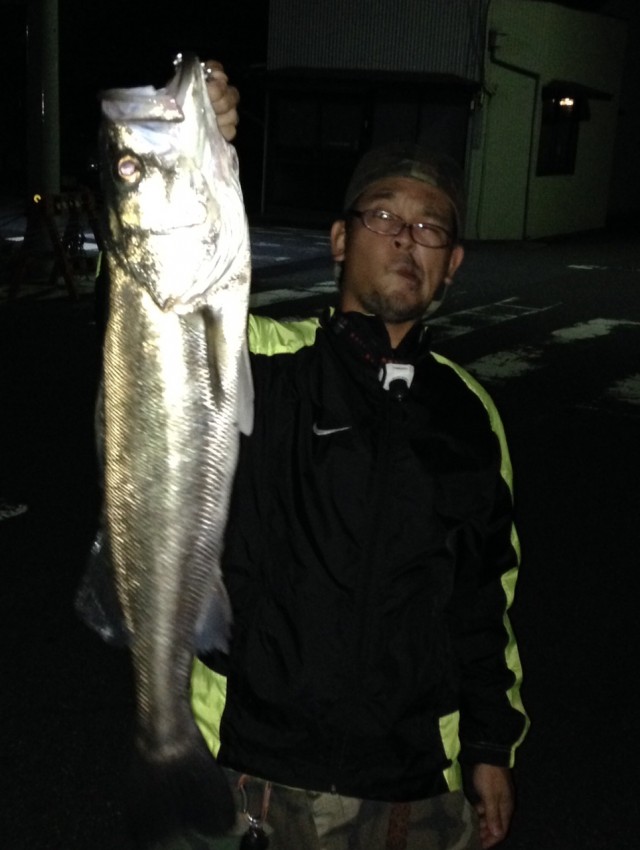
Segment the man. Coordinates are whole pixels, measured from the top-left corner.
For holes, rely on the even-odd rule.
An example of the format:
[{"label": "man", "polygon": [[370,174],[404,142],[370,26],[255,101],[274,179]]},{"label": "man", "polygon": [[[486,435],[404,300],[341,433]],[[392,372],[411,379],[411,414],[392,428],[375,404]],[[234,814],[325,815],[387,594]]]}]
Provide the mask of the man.
[{"label": "man", "polygon": [[[347,189],[343,213],[331,229],[332,254],[339,267],[339,310],[320,319],[283,324],[251,316],[249,330],[256,394],[256,423],[253,435],[242,443],[223,565],[235,617],[230,657],[195,663],[192,704],[204,735],[229,773],[242,810],[268,833],[272,850],[346,850],[350,848],[491,848],[506,835],[514,806],[510,767],[528,724],[519,696],[520,665],[508,618],[518,566],[518,546],[511,520],[510,466],[500,420],[488,396],[462,369],[430,351],[424,317],[439,303],[461,263],[462,183],[456,165],[447,158],[416,146],[394,146],[365,154]],[[219,115],[236,106],[221,70],[210,90]],[[462,766],[466,769],[473,810],[462,792]]]}]

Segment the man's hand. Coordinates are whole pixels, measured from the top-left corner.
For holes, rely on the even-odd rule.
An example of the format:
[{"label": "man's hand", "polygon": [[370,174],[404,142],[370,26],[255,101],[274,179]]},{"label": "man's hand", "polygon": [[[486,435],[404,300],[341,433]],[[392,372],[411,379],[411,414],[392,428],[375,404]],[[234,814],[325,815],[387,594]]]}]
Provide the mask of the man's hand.
[{"label": "man's hand", "polygon": [[207,80],[207,88],[212,106],[216,114],[219,128],[223,136],[227,141],[231,141],[236,135],[238,120],[237,105],[239,101],[239,93],[236,87],[228,85],[228,79],[221,64],[213,60],[208,60],[204,62],[205,69],[211,71]]},{"label": "man's hand", "polygon": [[483,850],[493,847],[505,838],[509,828],[514,808],[514,788],[510,770],[506,768],[487,764],[477,764],[472,768],[471,779],[474,791],[477,797],[473,804],[479,817],[480,827],[480,836]]}]

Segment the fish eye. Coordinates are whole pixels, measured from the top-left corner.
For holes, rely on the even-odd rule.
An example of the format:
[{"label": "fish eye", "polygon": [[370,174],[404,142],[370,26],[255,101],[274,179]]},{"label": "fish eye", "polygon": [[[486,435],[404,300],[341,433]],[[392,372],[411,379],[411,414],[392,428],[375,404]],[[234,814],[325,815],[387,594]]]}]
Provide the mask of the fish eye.
[{"label": "fish eye", "polygon": [[139,182],[142,176],[142,164],[138,158],[131,154],[126,154],[118,160],[116,168],[117,175],[126,183],[133,185]]}]

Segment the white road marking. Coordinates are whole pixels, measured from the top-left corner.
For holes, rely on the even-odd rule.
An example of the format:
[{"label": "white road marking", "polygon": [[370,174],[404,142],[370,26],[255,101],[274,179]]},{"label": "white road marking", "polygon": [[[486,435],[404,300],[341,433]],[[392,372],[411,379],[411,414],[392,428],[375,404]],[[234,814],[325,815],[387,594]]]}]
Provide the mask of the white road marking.
[{"label": "white road marking", "polygon": [[[539,346],[524,346],[492,353],[465,364],[466,368],[483,383],[496,384],[520,377],[536,369],[543,354],[555,345],[562,345],[605,337],[621,328],[640,328],[640,322],[599,318],[564,328],[557,329],[549,334],[547,341]],[[612,402],[627,404],[640,408],[640,373],[635,373],[617,380],[600,395],[589,402],[596,409],[607,408]]]},{"label": "white road marking", "polygon": [[251,308],[261,307],[285,301],[290,301],[309,298],[311,294],[309,290],[303,291],[288,289],[277,289],[254,293],[250,295],[249,303]]},{"label": "white road marking", "polygon": [[314,283],[311,288],[313,291],[320,292],[335,291],[337,288],[336,282],[333,280],[323,281]]},{"label": "white road marking", "polygon": [[605,395],[610,397],[617,401],[620,401],[640,407],[640,373],[635,373],[617,381],[606,391]]},{"label": "white road marking", "polygon": [[252,250],[252,263],[255,268],[267,266],[272,263],[282,263],[290,261],[291,259],[288,255],[276,256],[269,254],[261,254]]},{"label": "white road marking", "polygon": [[514,349],[499,351],[482,357],[464,366],[481,382],[500,382],[520,377],[536,368],[536,362],[542,354],[542,350],[532,347],[523,347]]},{"label": "white road marking", "polygon": [[569,264],[566,268],[577,270],[605,270],[617,272],[621,271],[626,272],[636,272],[640,271],[640,268],[625,266],[608,266],[593,264]]},{"label": "white road marking", "polygon": [[332,281],[323,281],[315,283],[310,286],[303,289],[278,289],[252,293],[250,297],[250,308],[262,307],[286,301],[300,300],[305,299],[319,295],[326,295],[336,290],[336,283]]},{"label": "white road marking", "polygon": [[555,341],[563,343],[596,338],[609,335],[614,330],[621,326],[640,326],[640,323],[623,320],[615,320],[599,318],[582,323],[577,323],[572,326],[556,330],[551,333]]},{"label": "white road marking", "polygon": [[454,338],[488,326],[494,326],[517,318],[547,311],[559,305],[553,304],[542,307],[533,307],[517,304],[517,297],[510,297],[501,301],[476,307],[442,316],[429,321],[429,327],[437,327],[436,340],[442,340]]}]

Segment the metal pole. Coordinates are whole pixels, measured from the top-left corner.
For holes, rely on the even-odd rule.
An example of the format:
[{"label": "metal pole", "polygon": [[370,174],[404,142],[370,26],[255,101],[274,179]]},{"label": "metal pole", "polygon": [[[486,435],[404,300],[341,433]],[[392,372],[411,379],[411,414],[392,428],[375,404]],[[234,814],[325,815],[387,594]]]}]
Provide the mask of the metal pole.
[{"label": "metal pole", "polygon": [[58,0],[27,0],[27,185],[26,206],[27,220],[23,246],[23,260],[13,286],[15,292],[24,277],[38,279],[48,275],[52,265],[51,242],[43,213],[46,197],[60,193],[60,149],[58,63]]},{"label": "metal pole", "polygon": [[30,200],[36,194],[57,194],[60,189],[59,69],[58,26],[58,0],[29,0],[28,8],[27,55],[27,106],[28,150],[27,187]]}]

